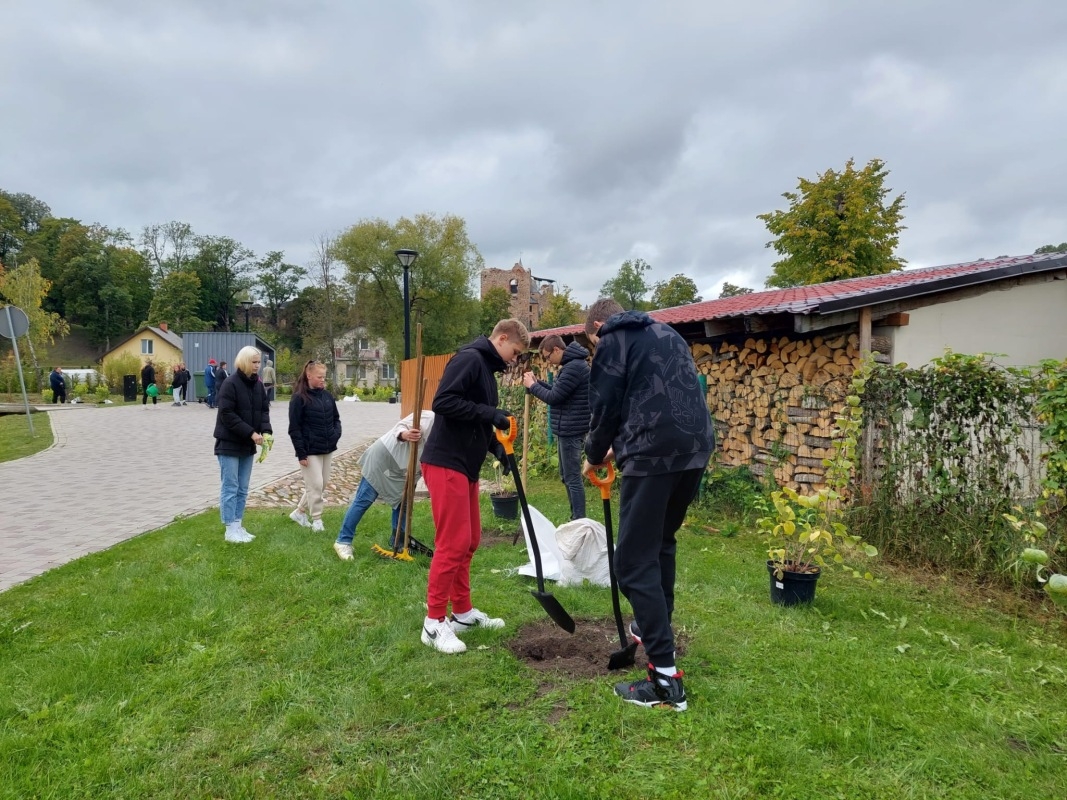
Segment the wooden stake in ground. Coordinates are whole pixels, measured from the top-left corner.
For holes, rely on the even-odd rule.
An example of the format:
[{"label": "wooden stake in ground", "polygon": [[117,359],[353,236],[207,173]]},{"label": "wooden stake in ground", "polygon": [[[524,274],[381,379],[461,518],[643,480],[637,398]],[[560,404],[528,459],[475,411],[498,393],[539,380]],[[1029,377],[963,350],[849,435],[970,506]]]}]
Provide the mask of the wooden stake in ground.
[{"label": "wooden stake in ground", "polygon": [[[394,531],[394,546],[393,557],[399,560],[409,561],[413,559],[409,552],[411,533],[413,505],[415,491],[418,460],[419,442],[411,442],[405,487],[399,521],[404,527],[403,550],[397,553],[396,548],[399,544],[399,531]],[[424,360],[421,344],[422,323],[416,325],[416,368],[415,391],[412,425],[413,430],[420,430],[423,395],[423,374]]]},{"label": "wooden stake in ground", "polygon": [[525,486],[527,481],[528,447],[529,440],[528,431],[531,401],[531,395],[526,391],[524,401],[523,423],[522,430],[522,457],[521,478]]}]

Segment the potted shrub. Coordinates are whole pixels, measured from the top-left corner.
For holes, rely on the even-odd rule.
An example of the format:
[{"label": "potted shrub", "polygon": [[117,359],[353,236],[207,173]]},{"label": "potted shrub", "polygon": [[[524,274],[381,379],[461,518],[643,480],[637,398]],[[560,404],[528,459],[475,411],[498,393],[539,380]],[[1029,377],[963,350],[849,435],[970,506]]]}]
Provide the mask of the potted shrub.
[{"label": "potted shrub", "polygon": [[787,486],[771,493],[772,513],[757,520],[758,529],[765,534],[768,547],[768,567],[772,602],[784,605],[809,603],[814,599],[816,583],[823,568],[835,564],[851,570],[854,576],[872,579],[872,575],[847,565],[846,557],[857,554],[873,557],[877,555],[877,549],[848,533],[843,507],[843,496],[851,478],[858,441],[862,428],[861,399],[870,365],[868,361],[854,376],[846,403],[846,412],[837,419],[836,438],[833,457],[825,462],[827,486],[810,495],[802,495]]},{"label": "potted shrub", "polygon": [[495,479],[490,488],[490,498],[494,514],[498,518],[513,520],[518,518],[518,495],[515,487],[514,478],[511,474],[505,475],[503,471],[503,464],[499,461],[494,461],[493,466],[495,473]]}]

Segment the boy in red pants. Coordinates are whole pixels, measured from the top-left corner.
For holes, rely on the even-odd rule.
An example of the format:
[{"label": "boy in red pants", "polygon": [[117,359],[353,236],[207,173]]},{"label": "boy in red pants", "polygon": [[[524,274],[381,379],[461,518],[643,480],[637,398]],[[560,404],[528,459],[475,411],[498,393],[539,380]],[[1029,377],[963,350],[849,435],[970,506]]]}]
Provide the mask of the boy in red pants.
[{"label": "boy in red pants", "polygon": [[[479,471],[489,451],[506,463],[502,446],[496,441],[492,428],[509,429],[509,413],[497,408],[498,395],[495,375],[529,348],[529,332],[517,319],[499,321],[488,338],[483,336],[458,350],[445,369],[431,407],[436,419],[421,456],[423,478],[428,488],[435,527],[434,552],[428,579],[427,612],[421,636],[422,643],[448,654],[465,652],[467,646],[456,636],[474,627],[501,628],[505,623],[473,607],[470,594],[470,565],[481,538],[479,499]],[[452,616],[447,616],[450,603]]]}]

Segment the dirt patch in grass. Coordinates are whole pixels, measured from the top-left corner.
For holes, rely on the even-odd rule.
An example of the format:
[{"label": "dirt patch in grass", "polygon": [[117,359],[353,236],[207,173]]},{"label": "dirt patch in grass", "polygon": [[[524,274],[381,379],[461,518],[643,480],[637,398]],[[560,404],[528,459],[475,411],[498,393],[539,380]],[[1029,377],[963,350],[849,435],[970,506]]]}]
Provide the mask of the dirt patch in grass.
[{"label": "dirt patch in grass", "polygon": [[511,545],[522,539],[521,527],[518,522],[495,520],[488,524],[483,520],[480,548],[491,547],[503,544]]},{"label": "dirt patch in grass", "polygon": [[[609,673],[608,664],[611,654],[622,648],[614,620],[609,619],[576,619],[576,631],[570,635],[549,619],[540,620],[522,627],[507,646],[514,655],[535,670],[561,677],[580,678],[595,678],[610,674],[623,674],[625,670]],[[684,655],[686,648],[684,638],[676,635],[676,649],[679,656]],[[643,668],[647,662],[642,649],[638,648],[635,661],[638,668]]]}]

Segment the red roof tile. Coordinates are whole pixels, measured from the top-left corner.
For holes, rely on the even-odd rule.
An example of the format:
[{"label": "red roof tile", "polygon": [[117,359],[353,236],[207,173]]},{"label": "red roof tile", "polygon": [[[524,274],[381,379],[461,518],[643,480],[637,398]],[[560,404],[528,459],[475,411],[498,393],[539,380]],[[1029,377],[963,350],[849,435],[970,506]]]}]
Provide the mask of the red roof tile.
[{"label": "red roof tile", "polygon": [[[839,311],[877,303],[879,295],[890,293],[895,297],[915,296],[994,280],[1011,275],[1067,267],[1067,254],[1055,253],[1002,258],[950,265],[900,271],[882,275],[849,279],[805,286],[759,292],[652,311],[650,315],[657,321],[674,324],[744,316],[786,313],[799,314]],[[579,324],[530,333],[537,340],[551,333],[569,335],[583,331],[584,325]]]}]

